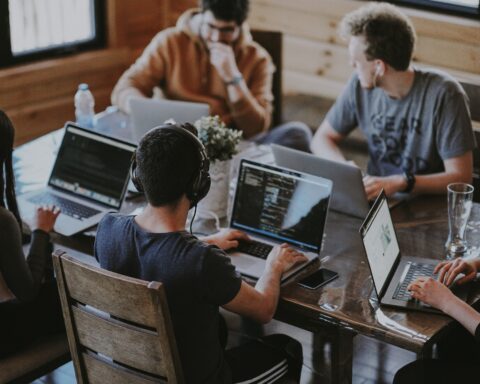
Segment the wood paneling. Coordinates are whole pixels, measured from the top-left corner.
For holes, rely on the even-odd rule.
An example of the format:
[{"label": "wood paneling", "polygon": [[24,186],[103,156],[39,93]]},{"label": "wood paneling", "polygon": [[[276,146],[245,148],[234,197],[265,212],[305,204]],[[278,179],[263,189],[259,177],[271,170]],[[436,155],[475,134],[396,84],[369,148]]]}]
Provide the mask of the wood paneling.
[{"label": "wood paneling", "polygon": [[40,135],[63,126],[66,121],[74,119],[74,113],[73,98],[79,83],[88,83],[95,97],[95,110],[100,111],[106,108],[110,103],[110,94],[113,86],[126,67],[128,53],[126,49],[111,49],[85,53],[58,60],[51,60],[7,69],[0,71],[0,105],[10,116],[16,128],[16,144],[20,144]]},{"label": "wood paneling", "polygon": [[[156,33],[165,27],[175,25],[177,19],[186,9],[198,6],[198,0],[107,0],[108,44],[106,49],[71,56],[67,58],[37,62],[32,64],[0,70],[0,105],[13,119],[17,130],[16,145],[61,126],[65,121],[73,118],[73,98],[78,82],[88,82],[96,99],[96,111],[100,111],[110,104],[109,95],[119,76],[138,56]],[[256,29],[279,30],[284,32],[284,92],[299,93],[335,98],[341,91],[351,72],[345,43],[337,34],[338,24],[344,14],[360,6],[361,2],[350,0],[252,0],[249,24]],[[419,38],[415,59],[419,66],[432,66],[446,70],[456,77],[466,82],[480,84],[480,25],[478,21],[414,10],[405,8],[405,12],[411,17],[416,27]]]},{"label": "wood paneling", "polygon": [[[303,93],[333,98],[337,97],[353,70],[349,65],[346,43],[338,36],[338,25],[343,15],[361,6],[361,2],[350,0],[298,0],[294,2],[287,0],[252,0],[252,10],[250,18],[250,25],[257,29],[281,30],[284,34],[284,93]],[[433,67],[447,71],[460,80],[480,85],[480,25],[478,21],[404,8],[405,13],[411,17],[418,34],[418,42],[414,55],[414,62],[421,67]]]},{"label": "wood paneling", "polygon": [[106,49],[77,54],[59,59],[39,61],[29,64],[0,70],[0,108],[4,109],[14,122],[16,129],[16,145],[63,126],[65,121],[74,119],[73,98],[79,83],[84,82],[89,84],[95,98],[97,112],[102,111],[110,104],[110,94],[116,82],[125,69],[130,65],[157,32],[173,22],[169,12],[171,6],[175,15],[192,6],[196,6],[196,1],[180,0],[138,0],[134,1],[118,0],[107,0],[107,45]]}]

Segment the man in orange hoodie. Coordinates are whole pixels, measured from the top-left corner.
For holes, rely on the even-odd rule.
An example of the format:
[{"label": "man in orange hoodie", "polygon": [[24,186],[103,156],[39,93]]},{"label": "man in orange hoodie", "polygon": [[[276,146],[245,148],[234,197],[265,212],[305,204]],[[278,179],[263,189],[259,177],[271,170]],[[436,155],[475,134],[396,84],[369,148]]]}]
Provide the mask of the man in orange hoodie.
[{"label": "man in orange hoodie", "polygon": [[166,29],[157,34],[138,59],[120,78],[112,93],[112,103],[125,112],[129,113],[129,100],[134,97],[153,97],[154,87],[159,87],[165,98],[171,99],[205,103],[209,104],[212,115],[218,115],[229,126],[243,131],[244,138],[260,143],[276,143],[308,151],[312,131],[304,124],[299,122],[286,123],[267,132],[271,124],[272,102],[272,76],[275,69],[267,52],[259,45],[253,41],[246,20],[249,8],[249,0],[201,0],[201,10],[189,10],[180,17],[175,27]]}]

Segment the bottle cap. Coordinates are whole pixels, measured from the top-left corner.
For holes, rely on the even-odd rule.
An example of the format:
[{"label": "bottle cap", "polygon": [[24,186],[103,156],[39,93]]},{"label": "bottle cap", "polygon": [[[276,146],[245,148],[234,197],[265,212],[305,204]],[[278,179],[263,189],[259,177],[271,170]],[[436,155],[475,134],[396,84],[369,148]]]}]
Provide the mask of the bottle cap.
[{"label": "bottle cap", "polygon": [[89,88],[88,84],[84,83],[81,83],[80,85],[79,83],[78,90],[88,90]]}]

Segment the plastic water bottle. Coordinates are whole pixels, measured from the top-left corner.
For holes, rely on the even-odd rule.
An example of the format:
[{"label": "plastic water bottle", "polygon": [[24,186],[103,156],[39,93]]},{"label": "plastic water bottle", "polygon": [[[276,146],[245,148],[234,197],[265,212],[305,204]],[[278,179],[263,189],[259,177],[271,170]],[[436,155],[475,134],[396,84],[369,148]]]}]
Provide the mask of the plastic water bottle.
[{"label": "plastic water bottle", "polygon": [[94,119],[95,115],[94,108],[95,103],[94,98],[92,94],[89,89],[88,84],[83,83],[78,85],[78,89],[75,95],[74,100],[76,121],[80,126],[89,128],[93,128],[94,124]]}]

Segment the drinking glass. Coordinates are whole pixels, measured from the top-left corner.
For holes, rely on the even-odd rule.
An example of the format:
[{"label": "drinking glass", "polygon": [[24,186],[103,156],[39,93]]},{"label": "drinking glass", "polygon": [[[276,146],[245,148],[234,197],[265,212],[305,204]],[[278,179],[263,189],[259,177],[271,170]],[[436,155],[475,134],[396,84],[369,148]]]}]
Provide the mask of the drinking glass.
[{"label": "drinking glass", "polygon": [[448,259],[464,255],[468,249],[465,237],[465,231],[469,216],[471,211],[474,187],[472,185],[464,183],[452,183],[447,186],[448,194],[448,211],[449,233],[447,241],[445,245]]}]

